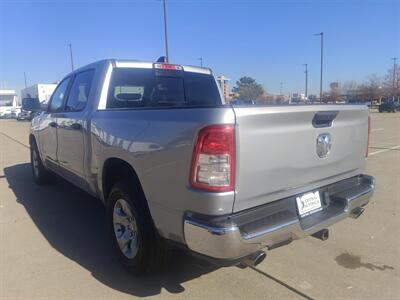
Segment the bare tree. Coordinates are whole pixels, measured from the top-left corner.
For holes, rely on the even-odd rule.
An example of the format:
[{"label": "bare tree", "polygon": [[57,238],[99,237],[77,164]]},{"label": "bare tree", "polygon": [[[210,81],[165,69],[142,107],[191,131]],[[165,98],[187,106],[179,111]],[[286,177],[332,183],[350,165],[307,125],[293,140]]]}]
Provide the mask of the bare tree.
[{"label": "bare tree", "polygon": [[372,101],[380,99],[384,96],[385,91],[382,86],[382,82],[380,77],[375,74],[373,74],[368,77],[368,80],[359,87],[359,94],[361,98],[365,101]]},{"label": "bare tree", "polygon": [[383,85],[387,92],[387,97],[391,96],[396,98],[400,98],[400,66],[398,66],[397,65],[395,75],[394,72],[393,67],[389,69],[388,69],[387,73],[383,82]]},{"label": "bare tree", "polygon": [[343,83],[341,88],[342,94],[347,95],[355,93],[357,91],[358,85],[356,81],[352,80],[348,81],[346,81]]}]

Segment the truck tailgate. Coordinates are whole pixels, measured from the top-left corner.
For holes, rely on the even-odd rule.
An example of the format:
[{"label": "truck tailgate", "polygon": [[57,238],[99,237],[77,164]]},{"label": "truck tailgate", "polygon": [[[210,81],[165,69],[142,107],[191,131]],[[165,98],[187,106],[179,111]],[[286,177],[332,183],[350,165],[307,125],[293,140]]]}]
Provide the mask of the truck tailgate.
[{"label": "truck tailgate", "polygon": [[[233,211],[235,212],[301,193],[362,173],[365,163],[365,153],[368,141],[368,107],[359,105],[294,105],[292,106],[260,107],[233,107],[236,117],[236,143],[237,147],[236,160],[236,193]],[[330,151],[324,158],[317,154],[317,140],[320,135],[329,136],[331,147]],[[313,122],[314,117],[318,118],[317,123]],[[334,119],[329,125],[329,118]]]}]

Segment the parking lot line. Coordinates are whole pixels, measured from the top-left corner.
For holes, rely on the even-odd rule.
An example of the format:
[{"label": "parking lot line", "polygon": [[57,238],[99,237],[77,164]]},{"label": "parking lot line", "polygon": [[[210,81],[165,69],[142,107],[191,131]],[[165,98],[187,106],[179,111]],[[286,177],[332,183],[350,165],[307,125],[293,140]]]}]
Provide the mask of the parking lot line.
[{"label": "parking lot line", "polygon": [[393,150],[400,149],[400,145],[398,145],[396,146],[380,150],[370,153],[369,154],[368,156],[371,156],[385,152],[387,152]]},{"label": "parking lot line", "polygon": [[375,128],[377,129],[372,129],[371,132],[382,131],[385,129],[383,128]]},{"label": "parking lot line", "polygon": [[249,266],[247,266],[251,269],[263,275],[271,280],[272,280],[298,295],[308,300],[313,300],[315,299],[305,294],[299,290],[286,283],[275,277],[255,267]]},{"label": "parking lot line", "polygon": [[0,134],[9,139],[21,145],[26,148],[29,148],[29,146],[25,144],[10,136],[2,132],[0,132]]}]

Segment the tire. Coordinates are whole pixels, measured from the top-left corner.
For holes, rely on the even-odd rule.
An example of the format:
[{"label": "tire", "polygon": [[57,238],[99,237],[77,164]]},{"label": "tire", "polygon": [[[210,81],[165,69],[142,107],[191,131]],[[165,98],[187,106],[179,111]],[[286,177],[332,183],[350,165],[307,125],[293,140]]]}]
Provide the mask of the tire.
[{"label": "tire", "polygon": [[117,183],[112,187],[107,200],[106,217],[107,227],[112,241],[113,247],[122,265],[128,269],[132,274],[139,275],[151,271],[160,264],[159,257],[163,256],[161,252],[165,251],[157,237],[147,205],[147,203],[141,193],[135,190],[131,181],[122,181]]},{"label": "tire", "polygon": [[33,142],[30,147],[31,166],[34,180],[35,181],[37,185],[45,185],[50,183],[51,181],[51,172],[45,168],[40,157],[37,146],[35,142]]}]

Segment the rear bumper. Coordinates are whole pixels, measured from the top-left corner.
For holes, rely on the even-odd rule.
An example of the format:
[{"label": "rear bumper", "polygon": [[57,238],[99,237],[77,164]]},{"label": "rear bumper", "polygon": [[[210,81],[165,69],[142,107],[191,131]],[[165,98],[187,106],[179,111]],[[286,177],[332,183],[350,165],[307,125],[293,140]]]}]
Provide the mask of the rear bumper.
[{"label": "rear bumper", "polygon": [[184,233],[187,246],[194,251],[213,258],[229,260],[234,260],[251,254],[266,247],[273,248],[296,239],[300,239],[319,231],[349,216],[354,212],[367,204],[374,191],[375,181],[373,177],[366,175],[360,175],[317,189],[320,191],[323,210],[303,218],[298,217],[296,203],[296,195],[241,212],[229,215],[214,217],[187,213],[184,222]]}]

